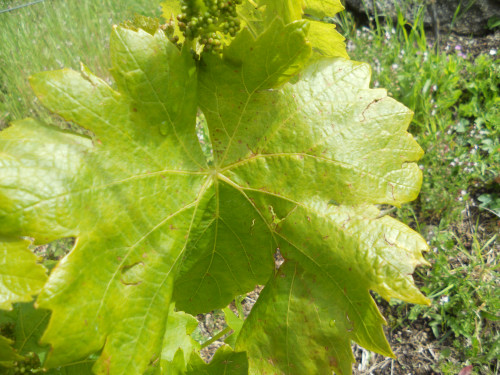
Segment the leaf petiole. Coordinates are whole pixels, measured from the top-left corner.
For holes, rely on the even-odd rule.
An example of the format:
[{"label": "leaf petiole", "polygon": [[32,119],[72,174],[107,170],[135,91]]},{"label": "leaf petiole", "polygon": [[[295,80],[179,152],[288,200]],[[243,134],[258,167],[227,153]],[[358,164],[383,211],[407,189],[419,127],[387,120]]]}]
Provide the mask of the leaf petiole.
[{"label": "leaf petiole", "polygon": [[201,344],[201,349],[202,349],[210,345],[224,336],[229,333],[232,329],[228,326],[221,331],[210,339]]}]

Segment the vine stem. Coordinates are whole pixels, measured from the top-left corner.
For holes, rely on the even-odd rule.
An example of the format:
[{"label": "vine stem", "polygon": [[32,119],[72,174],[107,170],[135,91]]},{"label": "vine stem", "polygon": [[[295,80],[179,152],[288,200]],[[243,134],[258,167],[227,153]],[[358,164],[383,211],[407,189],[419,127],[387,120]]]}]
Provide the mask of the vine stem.
[{"label": "vine stem", "polygon": [[214,342],[218,340],[231,331],[231,329],[229,326],[225,328],[213,337],[202,344],[201,345],[201,349],[202,349],[210,345]]}]

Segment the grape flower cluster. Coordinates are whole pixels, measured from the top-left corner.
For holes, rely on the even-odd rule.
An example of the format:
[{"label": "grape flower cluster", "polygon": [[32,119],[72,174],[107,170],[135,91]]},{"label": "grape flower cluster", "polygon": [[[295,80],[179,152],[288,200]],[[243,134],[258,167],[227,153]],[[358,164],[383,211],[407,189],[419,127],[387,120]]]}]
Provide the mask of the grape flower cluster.
[{"label": "grape flower cluster", "polygon": [[227,35],[234,37],[240,28],[240,21],[237,16],[236,10],[236,6],[241,4],[242,0],[183,0],[181,9],[182,13],[177,16],[178,26],[188,40],[193,40],[199,37],[199,43],[204,46],[204,51],[219,53],[222,51],[222,35]]}]

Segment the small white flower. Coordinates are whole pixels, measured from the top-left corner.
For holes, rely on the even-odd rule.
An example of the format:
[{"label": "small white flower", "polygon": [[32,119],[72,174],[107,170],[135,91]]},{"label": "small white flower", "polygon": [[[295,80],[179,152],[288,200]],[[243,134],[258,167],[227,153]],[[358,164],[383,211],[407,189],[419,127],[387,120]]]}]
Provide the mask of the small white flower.
[{"label": "small white flower", "polygon": [[497,50],[495,49],[491,49],[489,52],[490,55],[495,56],[497,54]]},{"label": "small white flower", "polygon": [[444,305],[444,304],[449,302],[449,297],[445,295],[446,296],[442,296],[440,299],[439,303],[440,305]]}]

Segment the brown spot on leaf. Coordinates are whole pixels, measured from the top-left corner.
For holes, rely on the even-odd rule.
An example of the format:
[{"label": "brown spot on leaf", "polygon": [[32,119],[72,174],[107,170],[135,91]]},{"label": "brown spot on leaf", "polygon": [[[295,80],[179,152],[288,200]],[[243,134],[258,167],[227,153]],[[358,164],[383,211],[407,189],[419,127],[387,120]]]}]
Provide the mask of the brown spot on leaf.
[{"label": "brown spot on leaf", "polygon": [[335,357],[331,356],[330,358],[329,356],[329,363],[331,367],[337,367],[338,365]]},{"label": "brown spot on leaf", "polygon": [[386,237],[385,233],[384,236],[384,240],[387,244],[391,246],[395,246],[395,243],[392,243],[389,241],[388,240]]},{"label": "brown spot on leaf", "polygon": [[395,200],[394,189],[394,185],[390,183],[388,184],[391,186],[391,190],[392,198],[395,202],[396,198]]}]

